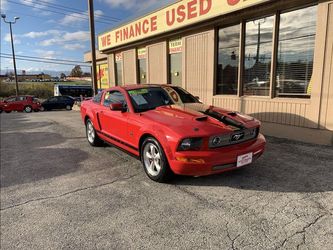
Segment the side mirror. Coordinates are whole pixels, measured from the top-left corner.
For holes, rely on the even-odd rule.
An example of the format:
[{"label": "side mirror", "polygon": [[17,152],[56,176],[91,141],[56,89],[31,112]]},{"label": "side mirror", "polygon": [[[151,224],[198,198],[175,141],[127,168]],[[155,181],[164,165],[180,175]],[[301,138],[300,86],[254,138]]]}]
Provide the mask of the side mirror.
[{"label": "side mirror", "polygon": [[110,109],[113,111],[118,111],[125,112],[126,110],[123,105],[122,103],[113,103],[111,104],[110,105]]}]

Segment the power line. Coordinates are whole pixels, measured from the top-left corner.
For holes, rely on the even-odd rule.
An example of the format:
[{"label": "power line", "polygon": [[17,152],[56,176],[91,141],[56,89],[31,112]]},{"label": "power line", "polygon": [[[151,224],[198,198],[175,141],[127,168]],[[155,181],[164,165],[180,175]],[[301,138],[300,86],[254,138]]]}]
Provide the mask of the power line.
[{"label": "power line", "polygon": [[[83,14],[81,13],[86,11],[84,10],[75,8],[63,5],[52,3],[46,1],[38,0],[38,2],[34,2],[30,0],[29,1],[25,0],[22,1],[27,2],[40,5],[49,7],[62,10],[64,11],[77,13],[79,14]],[[103,14],[95,14],[95,16],[99,16],[100,18],[105,19],[109,21],[120,21],[120,19],[115,17],[108,16]],[[68,11],[71,10],[73,11]]]},{"label": "power line", "polygon": [[[15,2],[10,0],[6,0],[9,2],[14,4],[21,5],[27,7],[33,8],[46,11],[58,14],[67,16],[68,15],[71,13],[65,13],[57,11],[51,10],[46,8],[42,8],[37,6],[32,6],[27,4]],[[87,17],[83,17],[81,12],[81,16],[74,16],[77,18],[85,20],[89,20],[88,19]],[[95,22],[106,24],[111,24],[110,22],[98,21]]]},{"label": "power line", "polygon": [[[29,17],[37,19],[44,20],[45,22],[45,18],[37,16],[31,15],[24,13],[16,11],[10,10],[7,11],[8,15],[10,13],[14,13],[19,14],[21,18],[24,17]],[[73,23],[71,24],[66,24],[66,26],[77,27],[78,27],[78,25],[74,25]],[[88,23],[85,25],[88,26]],[[108,25],[110,24],[105,24]]]},{"label": "power line", "polygon": [[[84,63],[86,62],[80,61],[70,60],[66,59],[62,59],[50,58],[30,56],[18,55],[18,56],[26,58],[36,59],[49,60],[55,61],[66,62],[80,63]],[[10,54],[4,53],[0,53],[1,55],[10,56],[12,55]]]},{"label": "power line", "polygon": [[[61,65],[67,65],[74,66],[78,65],[82,67],[86,67],[89,68],[91,67],[87,65],[66,63],[59,62],[47,61],[31,59],[21,58],[18,56],[17,55],[16,60],[17,60],[33,62],[46,63]],[[12,57],[10,56],[0,56],[0,58],[12,59]]]}]

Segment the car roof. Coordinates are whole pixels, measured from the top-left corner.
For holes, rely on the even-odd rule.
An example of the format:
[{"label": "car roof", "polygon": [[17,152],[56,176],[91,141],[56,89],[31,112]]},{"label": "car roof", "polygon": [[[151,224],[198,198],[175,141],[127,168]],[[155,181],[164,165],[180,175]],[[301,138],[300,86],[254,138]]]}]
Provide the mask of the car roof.
[{"label": "car roof", "polygon": [[171,85],[163,84],[129,84],[131,85],[118,86],[125,90],[132,90],[145,88],[156,87],[162,87],[169,86]]}]

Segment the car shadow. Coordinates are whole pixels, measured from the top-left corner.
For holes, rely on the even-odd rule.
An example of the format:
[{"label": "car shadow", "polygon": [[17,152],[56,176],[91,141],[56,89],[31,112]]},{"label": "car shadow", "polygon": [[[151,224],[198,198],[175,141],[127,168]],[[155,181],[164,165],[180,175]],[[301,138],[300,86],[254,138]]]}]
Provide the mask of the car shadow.
[{"label": "car shadow", "polygon": [[176,176],[171,183],[176,185],[199,186],[227,186],[232,188],[273,192],[294,192],[307,193],[333,191],[333,148],[328,146],[322,146],[292,141],[285,139],[280,139],[272,137],[267,137],[267,147],[265,152],[261,158],[251,165],[243,168],[221,174],[194,178],[185,176]]},{"label": "car shadow", "polygon": [[56,177],[74,172],[80,167],[80,163],[88,158],[88,154],[80,149],[66,148],[57,148],[56,145],[66,142],[66,138],[57,133],[39,132],[9,133],[1,133],[1,187],[7,187],[19,184],[29,183]]}]

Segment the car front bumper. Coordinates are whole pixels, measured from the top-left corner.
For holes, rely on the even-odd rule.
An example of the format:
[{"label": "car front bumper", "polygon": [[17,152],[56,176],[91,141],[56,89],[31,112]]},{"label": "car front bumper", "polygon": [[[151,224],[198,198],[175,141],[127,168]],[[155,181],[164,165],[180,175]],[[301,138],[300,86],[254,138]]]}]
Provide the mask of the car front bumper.
[{"label": "car front bumper", "polygon": [[223,147],[206,151],[176,152],[173,159],[169,160],[170,166],[173,172],[180,175],[201,176],[215,174],[237,169],[237,157],[246,154],[251,153],[253,154],[252,163],[261,156],[265,149],[266,141],[263,135],[259,133],[259,136],[254,140],[234,145],[228,146]]}]

